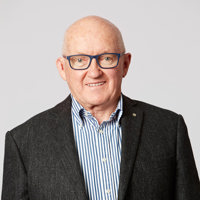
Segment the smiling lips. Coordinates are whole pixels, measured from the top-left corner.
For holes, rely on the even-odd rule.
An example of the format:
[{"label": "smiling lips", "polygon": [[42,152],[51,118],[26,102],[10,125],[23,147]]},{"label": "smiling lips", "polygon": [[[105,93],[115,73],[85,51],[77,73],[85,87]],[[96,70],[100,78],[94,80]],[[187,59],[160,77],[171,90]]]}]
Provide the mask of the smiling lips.
[{"label": "smiling lips", "polygon": [[104,80],[103,82],[93,83],[86,84],[87,86],[92,87],[100,86],[106,83],[105,82]]}]

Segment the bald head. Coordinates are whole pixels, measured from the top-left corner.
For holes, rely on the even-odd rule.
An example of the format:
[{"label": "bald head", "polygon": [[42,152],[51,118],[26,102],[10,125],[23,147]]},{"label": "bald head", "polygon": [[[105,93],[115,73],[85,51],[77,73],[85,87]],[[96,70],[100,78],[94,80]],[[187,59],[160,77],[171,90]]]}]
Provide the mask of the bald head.
[{"label": "bald head", "polygon": [[66,55],[76,53],[74,54],[81,53],[88,53],[85,51],[91,52],[91,54],[94,49],[98,51],[98,45],[99,47],[99,52],[101,50],[102,52],[102,47],[100,44],[106,44],[108,45],[104,46],[104,51],[110,51],[111,48],[114,48],[113,51],[120,52],[124,52],[125,50],[124,43],[122,37],[122,36],[119,30],[116,26],[106,19],[96,16],[89,16],[82,18],[77,21],[74,23],[66,30],[63,45],[63,54]]}]

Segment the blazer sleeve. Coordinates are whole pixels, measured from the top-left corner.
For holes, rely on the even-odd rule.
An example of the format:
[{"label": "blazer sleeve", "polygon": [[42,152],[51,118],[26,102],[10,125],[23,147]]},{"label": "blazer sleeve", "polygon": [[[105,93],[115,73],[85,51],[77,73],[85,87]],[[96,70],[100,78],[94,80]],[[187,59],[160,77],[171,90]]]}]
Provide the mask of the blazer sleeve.
[{"label": "blazer sleeve", "polygon": [[3,174],[2,195],[2,200],[28,200],[28,194],[27,179],[27,175],[25,167],[23,163],[22,157],[20,153],[20,151],[10,131],[6,133],[5,142],[4,165]]},{"label": "blazer sleeve", "polygon": [[176,148],[177,154],[176,160],[177,164],[176,171],[176,195],[175,199],[178,200],[200,200],[200,184],[198,175],[192,150],[191,145],[188,134],[187,128],[183,118],[181,115],[179,115],[177,131],[177,144]]}]

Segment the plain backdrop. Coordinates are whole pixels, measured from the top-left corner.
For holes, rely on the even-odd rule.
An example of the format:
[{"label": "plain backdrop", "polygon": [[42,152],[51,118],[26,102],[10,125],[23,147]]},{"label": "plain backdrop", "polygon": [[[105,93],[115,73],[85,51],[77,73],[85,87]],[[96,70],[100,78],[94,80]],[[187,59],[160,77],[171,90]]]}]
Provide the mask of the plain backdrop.
[{"label": "plain backdrop", "polygon": [[118,26],[122,33],[125,43],[127,51],[132,53],[132,61],[128,75],[123,81],[123,93],[131,98],[147,102],[173,111],[183,115],[187,125],[198,171],[200,171],[200,98],[200,0],[150,0],[125,0],[121,1],[113,0],[103,0],[97,1],[87,0],[81,1],[53,0],[0,0],[0,125],[0,189],[2,185],[3,163],[4,151],[5,133],[38,113],[54,106],[65,98],[70,93],[66,83],[59,76],[55,63],[57,57],[61,55],[61,49],[64,33],[67,27],[76,20],[87,15],[98,15],[108,19]]}]

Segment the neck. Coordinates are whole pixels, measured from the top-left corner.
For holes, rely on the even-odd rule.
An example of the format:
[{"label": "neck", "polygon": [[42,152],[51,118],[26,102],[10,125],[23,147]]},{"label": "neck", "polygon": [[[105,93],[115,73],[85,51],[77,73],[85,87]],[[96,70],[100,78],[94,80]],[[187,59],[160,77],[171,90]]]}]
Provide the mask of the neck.
[{"label": "neck", "polygon": [[108,107],[102,106],[94,106],[86,108],[86,110],[88,110],[97,120],[100,125],[103,121],[105,121],[109,120],[110,116],[115,110],[117,106],[118,100],[113,103],[112,104],[112,105]]},{"label": "neck", "polygon": [[93,118],[94,116],[100,125],[103,121],[105,121],[109,120],[110,116],[115,110],[117,106],[118,102],[120,98],[120,96],[116,98],[112,101],[109,101],[108,103],[100,105],[96,105],[82,104],[80,101],[79,103],[83,106],[85,110],[89,111],[93,116]]}]

